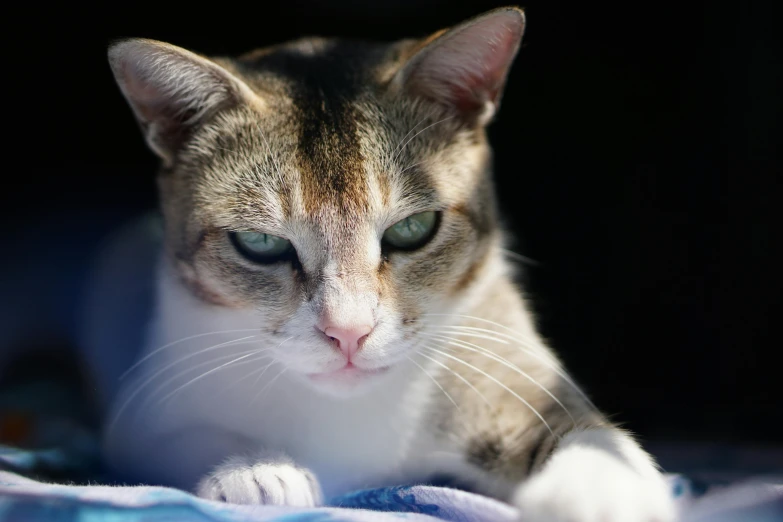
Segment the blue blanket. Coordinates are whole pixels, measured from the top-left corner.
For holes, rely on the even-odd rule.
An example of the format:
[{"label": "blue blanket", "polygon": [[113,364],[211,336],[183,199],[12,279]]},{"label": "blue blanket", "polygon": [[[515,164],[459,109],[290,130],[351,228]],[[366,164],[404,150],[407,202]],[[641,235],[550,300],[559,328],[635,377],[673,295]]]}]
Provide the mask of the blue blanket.
[{"label": "blue blanket", "polygon": [[[26,478],[17,473],[0,471],[0,521],[48,522],[107,521],[122,522],[175,520],[185,522],[245,522],[258,521],[297,522],[357,521],[380,522],[404,519],[414,521],[475,521],[510,522],[518,520],[516,510],[503,503],[459,490],[425,485],[392,487],[361,491],[331,499],[324,508],[306,509],[265,506],[242,506],[202,500],[184,492],[168,488],[143,486],[64,485],[45,483]],[[783,488],[751,483],[724,488],[705,488],[681,476],[671,475],[670,482],[684,522],[780,522],[783,518]],[[51,451],[33,455],[24,451],[3,449],[0,460],[17,469],[35,464],[40,459],[48,466],[66,465],[64,456]]]}]

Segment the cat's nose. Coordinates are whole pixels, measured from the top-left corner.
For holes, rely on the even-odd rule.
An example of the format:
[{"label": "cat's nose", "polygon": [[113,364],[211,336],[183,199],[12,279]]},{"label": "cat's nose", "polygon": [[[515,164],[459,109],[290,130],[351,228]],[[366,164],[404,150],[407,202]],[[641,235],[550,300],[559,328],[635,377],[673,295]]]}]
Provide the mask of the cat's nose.
[{"label": "cat's nose", "polygon": [[355,326],[349,327],[327,326],[322,330],[324,334],[336,341],[339,348],[349,359],[359,350],[370,332],[372,331],[372,327],[368,325]]}]

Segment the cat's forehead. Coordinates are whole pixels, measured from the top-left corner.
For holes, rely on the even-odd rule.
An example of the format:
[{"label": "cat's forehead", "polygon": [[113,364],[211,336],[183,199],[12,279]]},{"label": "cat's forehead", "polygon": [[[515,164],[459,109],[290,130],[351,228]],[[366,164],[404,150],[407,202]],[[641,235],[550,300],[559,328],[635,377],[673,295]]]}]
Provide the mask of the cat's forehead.
[{"label": "cat's forehead", "polygon": [[243,219],[278,219],[328,217],[334,222],[341,216],[346,220],[386,211],[403,203],[410,210],[430,208],[435,202],[438,183],[437,171],[448,168],[449,156],[442,152],[448,144],[460,138],[449,121],[444,121],[422,107],[384,98],[379,92],[379,86],[402,52],[398,46],[370,44],[366,47],[335,41],[309,39],[272,49],[251,53],[234,62],[233,70],[252,86],[263,103],[261,108],[243,108],[225,113],[195,140],[190,150],[196,169],[204,169],[197,185],[203,192],[202,201],[224,202],[224,207],[243,214]]},{"label": "cat's forehead", "polygon": [[191,180],[188,188],[194,191],[199,205],[218,211],[221,215],[236,214],[230,219],[257,220],[265,225],[270,221],[309,221],[331,222],[384,215],[403,204],[409,210],[426,210],[437,204],[438,186],[436,173],[414,161],[422,144],[402,150],[404,135],[382,127],[376,109],[355,104],[352,108],[315,111],[307,115],[298,114],[298,109],[283,110],[267,115],[245,110],[222,115],[219,123],[199,135],[185,155]]}]

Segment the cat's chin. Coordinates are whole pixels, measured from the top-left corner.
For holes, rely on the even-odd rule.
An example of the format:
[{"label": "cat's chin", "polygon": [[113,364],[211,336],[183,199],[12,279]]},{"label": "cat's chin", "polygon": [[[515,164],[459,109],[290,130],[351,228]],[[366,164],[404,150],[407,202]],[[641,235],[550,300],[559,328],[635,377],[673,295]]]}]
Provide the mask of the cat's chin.
[{"label": "cat's chin", "polygon": [[322,393],[337,397],[349,397],[358,395],[372,388],[382,381],[391,368],[385,367],[370,369],[363,369],[349,364],[345,367],[335,371],[316,373],[303,374],[302,377],[307,384]]}]

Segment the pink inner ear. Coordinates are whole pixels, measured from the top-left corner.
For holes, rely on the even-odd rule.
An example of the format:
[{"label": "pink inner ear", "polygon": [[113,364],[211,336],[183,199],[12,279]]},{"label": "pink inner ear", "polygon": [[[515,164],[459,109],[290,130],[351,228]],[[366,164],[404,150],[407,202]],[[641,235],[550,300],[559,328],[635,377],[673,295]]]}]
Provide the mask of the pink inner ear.
[{"label": "pink inner ear", "polygon": [[514,57],[521,38],[524,26],[521,12],[495,14],[476,21],[465,27],[456,29],[456,34],[446,33],[441,41],[435,40],[420,62],[414,66],[409,81],[418,93],[428,98],[448,104],[463,112],[482,111],[487,102],[497,103],[509,68]]},{"label": "pink inner ear", "polygon": [[143,71],[134,70],[128,71],[127,69],[135,69],[134,65],[129,64],[124,66],[122,71],[128,96],[134,103],[135,107],[142,119],[149,121],[153,121],[162,117],[165,107],[165,100],[160,88],[151,81],[143,77]]},{"label": "pink inner ear", "polygon": [[500,34],[487,35],[486,48],[483,54],[483,63],[477,69],[465,69],[466,76],[463,80],[452,87],[452,94],[455,104],[459,110],[474,110],[481,109],[484,101],[497,102],[504,83],[508,68],[513,57],[519,40],[520,32],[515,33],[511,27],[504,27]]}]

